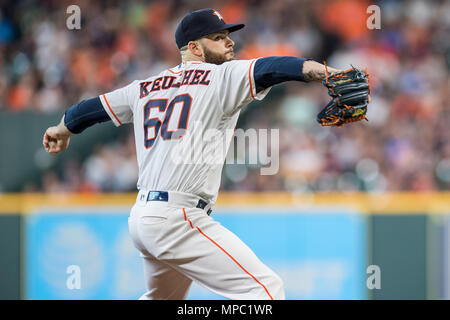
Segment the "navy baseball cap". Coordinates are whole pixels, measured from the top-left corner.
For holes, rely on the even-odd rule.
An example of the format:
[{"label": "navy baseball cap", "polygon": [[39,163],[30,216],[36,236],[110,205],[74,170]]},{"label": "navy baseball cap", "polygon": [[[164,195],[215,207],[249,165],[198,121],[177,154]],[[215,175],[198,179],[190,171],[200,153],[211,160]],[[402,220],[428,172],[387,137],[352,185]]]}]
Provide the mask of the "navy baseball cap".
[{"label": "navy baseball cap", "polygon": [[232,32],[242,29],[245,25],[243,24],[227,24],[219,13],[213,9],[202,9],[190,13],[184,17],[177,27],[175,34],[176,43],[179,49],[186,45],[191,41],[196,40],[206,35],[225,30]]}]

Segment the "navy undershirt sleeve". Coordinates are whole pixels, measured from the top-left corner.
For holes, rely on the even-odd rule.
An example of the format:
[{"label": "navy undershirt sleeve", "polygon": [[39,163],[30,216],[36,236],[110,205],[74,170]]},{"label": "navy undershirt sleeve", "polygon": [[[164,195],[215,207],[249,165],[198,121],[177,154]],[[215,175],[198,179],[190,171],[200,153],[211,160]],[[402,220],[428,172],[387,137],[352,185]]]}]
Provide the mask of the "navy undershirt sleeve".
[{"label": "navy undershirt sleeve", "polygon": [[275,57],[267,57],[258,59],[255,64],[254,69],[254,76],[257,92],[261,91],[276,84],[278,84],[287,81],[304,81],[302,71],[304,62],[311,59],[292,57],[281,56],[281,57],[273,56]]},{"label": "navy undershirt sleeve", "polygon": [[95,97],[90,99],[84,100],[72,106],[65,112],[64,123],[67,128],[73,133],[80,133],[89,127],[95,124],[111,120],[111,119],[104,109],[99,97]]}]

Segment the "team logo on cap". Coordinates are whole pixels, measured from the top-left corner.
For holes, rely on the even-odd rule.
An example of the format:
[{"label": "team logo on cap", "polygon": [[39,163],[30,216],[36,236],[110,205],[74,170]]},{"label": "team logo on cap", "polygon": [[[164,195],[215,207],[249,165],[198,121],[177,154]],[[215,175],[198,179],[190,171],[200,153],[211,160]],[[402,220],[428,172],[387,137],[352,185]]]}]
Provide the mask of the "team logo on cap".
[{"label": "team logo on cap", "polygon": [[211,14],[218,16],[217,17],[221,20],[224,20],[222,16],[221,16],[219,12],[215,11]]}]

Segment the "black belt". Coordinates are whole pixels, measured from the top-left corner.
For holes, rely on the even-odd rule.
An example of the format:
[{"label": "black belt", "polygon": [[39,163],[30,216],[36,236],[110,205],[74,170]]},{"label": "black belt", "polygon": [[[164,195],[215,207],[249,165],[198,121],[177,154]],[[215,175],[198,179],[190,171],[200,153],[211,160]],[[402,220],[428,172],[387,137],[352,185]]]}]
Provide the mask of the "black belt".
[{"label": "black belt", "polygon": [[[164,191],[150,191],[148,194],[147,201],[161,201],[168,202],[169,194],[168,192]],[[208,204],[207,202],[201,199],[199,199],[198,204],[197,202],[196,208],[204,209]],[[212,211],[212,209],[208,209],[207,213],[209,216]]]},{"label": "black belt", "polygon": [[[196,208],[204,209],[208,204],[208,203],[201,199],[200,198],[197,204]],[[208,209],[207,213],[209,216],[212,211],[212,209]]]}]

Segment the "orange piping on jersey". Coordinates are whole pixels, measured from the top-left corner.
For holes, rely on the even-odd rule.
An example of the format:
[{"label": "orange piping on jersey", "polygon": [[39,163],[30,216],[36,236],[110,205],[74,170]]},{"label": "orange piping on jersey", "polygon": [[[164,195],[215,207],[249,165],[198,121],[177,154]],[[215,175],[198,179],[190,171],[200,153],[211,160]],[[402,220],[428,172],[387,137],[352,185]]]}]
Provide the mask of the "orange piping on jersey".
[{"label": "orange piping on jersey", "polygon": [[256,60],[253,60],[250,65],[249,70],[249,75],[250,91],[251,95],[254,101],[256,99],[254,95],[253,94],[252,81],[251,76],[251,72],[252,66],[255,61]]},{"label": "orange piping on jersey", "polygon": [[174,74],[179,74],[183,72],[183,70],[178,71],[180,72],[175,72],[169,69],[168,70],[168,71]]},{"label": "orange piping on jersey", "polygon": [[[199,227],[195,227],[202,235],[208,239],[219,248],[235,262],[242,270],[253,278],[258,284],[262,286],[270,298],[271,300],[275,300],[273,298],[268,291],[267,288],[250,273],[235,259],[224,249],[218,244],[204,233],[203,233]],[[185,209],[186,208],[182,208],[184,216],[184,220],[189,222],[192,229],[193,229],[193,225],[189,218],[188,220]]]},{"label": "orange piping on jersey", "polygon": [[103,94],[103,97],[109,109],[113,115],[120,125],[122,125],[121,121],[118,118],[113,111],[108,102],[106,98],[105,94]]},{"label": "orange piping on jersey", "polygon": [[258,284],[262,286],[272,301],[273,300],[274,300],[272,296],[270,294],[267,289],[261,282],[257,280],[255,276],[254,276],[250,273],[236,260],[224,249],[218,244],[213,240],[203,233],[199,227],[196,227],[196,228],[199,232],[213,243],[219,248],[233,260],[242,270],[253,278]]},{"label": "orange piping on jersey", "polygon": [[184,208],[182,208],[183,210],[184,216],[184,220],[189,222],[191,227],[191,229],[193,229],[193,225],[191,221],[188,219],[187,218],[186,213]]}]

